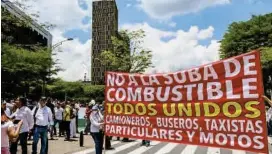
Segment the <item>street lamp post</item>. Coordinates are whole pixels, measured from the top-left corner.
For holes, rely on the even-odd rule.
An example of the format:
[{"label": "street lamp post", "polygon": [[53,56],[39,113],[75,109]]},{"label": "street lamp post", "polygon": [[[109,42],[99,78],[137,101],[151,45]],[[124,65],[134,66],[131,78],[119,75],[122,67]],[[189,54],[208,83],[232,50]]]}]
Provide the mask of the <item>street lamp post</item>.
[{"label": "street lamp post", "polygon": [[[74,39],[72,38],[68,38],[66,39],[61,41],[53,45],[52,44],[51,51],[52,53],[56,48],[64,43],[64,42],[71,41]],[[45,79],[43,80],[42,91],[42,95],[45,96],[45,88],[46,82],[45,84]]]}]

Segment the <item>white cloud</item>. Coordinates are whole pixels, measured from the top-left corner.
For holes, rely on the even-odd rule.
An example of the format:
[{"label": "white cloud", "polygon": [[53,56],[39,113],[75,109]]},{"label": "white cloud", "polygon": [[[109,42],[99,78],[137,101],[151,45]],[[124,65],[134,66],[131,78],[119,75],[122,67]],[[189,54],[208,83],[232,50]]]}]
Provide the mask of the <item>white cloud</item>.
[{"label": "white cloud", "polygon": [[176,23],[174,22],[170,22],[168,25],[171,27],[176,27]]},{"label": "white cloud", "polygon": [[[163,73],[164,72],[168,72],[186,69],[204,64],[215,61],[219,59],[218,53],[220,44],[215,40],[211,40],[209,44],[205,46],[199,44],[198,40],[212,39],[214,28],[210,26],[206,29],[199,30],[197,26],[193,26],[187,31],[179,30],[175,32],[169,31],[164,31],[154,28],[150,26],[146,23],[140,24],[133,24],[135,25],[127,24],[122,26],[122,28],[133,30],[142,29],[146,32],[146,36],[144,40],[144,46],[152,50],[153,52],[153,58],[152,60],[155,68],[151,68],[147,71],[148,73],[157,72]],[[168,41],[163,41],[164,38],[168,38]]]},{"label": "white cloud", "polygon": [[[39,22],[49,22],[56,25],[56,28],[50,31],[53,36],[53,44],[65,40],[64,34],[67,30],[80,29],[85,31],[91,27],[90,23],[84,25],[81,20],[85,17],[91,17],[91,10],[92,0],[30,0],[28,1],[20,0],[27,4],[31,6],[27,13],[35,13],[38,11],[40,16],[38,19]],[[62,51],[55,56],[54,55],[54,59],[59,59],[59,66],[65,70],[60,72],[59,72],[57,76],[69,81],[73,81],[83,79],[85,72],[90,72],[90,66],[91,40],[89,39],[86,43],[82,43],[75,37],[73,41],[65,42],[58,48]],[[85,10],[79,6],[87,4],[87,9]],[[87,65],[89,70],[86,70],[86,66],[83,65]]]},{"label": "white cloud", "polygon": [[125,5],[127,6],[125,7],[131,7],[131,4],[129,3]]},{"label": "white cloud", "polygon": [[[57,52],[57,55],[53,57],[55,58],[53,59],[59,59],[59,65],[64,71],[59,72],[57,76],[62,78],[65,80],[70,81],[83,80],[84,76],[84,73],[90,73],[91,44],[91,40],[89,40],[85,43],[83,44],[77,39],[72,40],[74,41],[64,42],[57,50],[56,48],[55,52],[59,50],[63,52]],[[55,37],[55,41],[60,41],[66,39],[62,36],[62,32],[57,30],[53,30],[52,33]],[[83,65],[87,65],[88,69],[85,68],[87,67]]]},{"label": "white cloud", "polygon": [[174,16],[179,15],[197,12],[211,6],[226,4],[230,3],[231,0],[138,0],[139,7],[145,11],[148,15],[154,18],[161,19],[169,19]]}]

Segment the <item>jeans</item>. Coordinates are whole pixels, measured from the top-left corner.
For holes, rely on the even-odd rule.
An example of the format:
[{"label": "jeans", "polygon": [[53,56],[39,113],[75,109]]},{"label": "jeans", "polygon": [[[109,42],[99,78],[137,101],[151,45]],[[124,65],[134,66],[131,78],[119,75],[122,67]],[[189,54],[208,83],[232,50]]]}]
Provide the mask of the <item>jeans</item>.
[{"label": "jeans", "polygon": [[32,154],[37,154],[37,145],[40,137],[41,139],[41,145],[40,154],[46,154],[47,140],[47,126],[36,126],[34,132],[33,142],[32,149]]},{"label": "jeans", "polygon": [[18,138],[16,142],[11,143],[10,148],[10,153],[12,154],[16,154],[17,152],[18,141],[20,140],[21,147],[22,149],[22,154],[27,154],[27,142],[28,132],[23,132],[25,133],[20,133]]},{"label": "jeans", "polygon": [[96,154],[102,154],[103,146],[103,133],[101,132],[94,132],[92,133],[91,133],[95,143],[95,148]]},{"label": "jeans", "polygon": [[70,140],[70,121],[63,121],[63,128],[65,129],[67,137],[65,138],[68,140]]},{"label": "jeans", "polygon": [[63,132],[62,120],[56,120],[55,119],[53,128],[54,132],[54,135],[58,134],[57,133],[56,128],[56,124],[58,124],[59,128],[59,135],[60,137]]}]

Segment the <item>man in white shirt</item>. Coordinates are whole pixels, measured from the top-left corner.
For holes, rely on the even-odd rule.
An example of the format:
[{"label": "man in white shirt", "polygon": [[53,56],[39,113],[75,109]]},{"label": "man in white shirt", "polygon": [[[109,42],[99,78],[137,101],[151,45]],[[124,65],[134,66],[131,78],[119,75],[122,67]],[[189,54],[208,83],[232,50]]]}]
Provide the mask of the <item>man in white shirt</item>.
[{"label": "man in white shirt", "polygon": [[27,105],[27,101],[26,98],[22,97],[19,97],[15,102],[18,108],[13,115],[14,116],[16,120],[23,120],[23,122],[22,126],[20,130],[19,139],[18,137],[17,141],[12,143],[11,146],[10,150],[11,154],[16,154],[17,152],[17,148],[18,142],[20,139],[20,143],[22,148],[22,154],[27,154],[27,141],[28,133],[32,128],[34,124],[34,122],[31,110],[25,105]]},{"label": "man in white shirt", "polygon": [[32,149],[32,154],[37,154],[37,145],[39,140],[39,136],[41,139],[41,147],[40,154],[46,154],[47,140],[47,131],[48,125],[54,126],[53,125],[53,120],[52,113],[50,108],[46,106],[46,98],[43,97],[40,101],[40,105],[39,107],[34,113],[35,128],[34,133]]},{"label": "man in white shirt", "polygon": [[59,128],[59,138],[61,135],[61,133],[63,133],[62,119],[63,115],[63,108],[61,108],[59,103],[56,103],[55,114],[54,127],[53,125],[54,131],[55,136],[56,134],[56,124],[58,124]]}]

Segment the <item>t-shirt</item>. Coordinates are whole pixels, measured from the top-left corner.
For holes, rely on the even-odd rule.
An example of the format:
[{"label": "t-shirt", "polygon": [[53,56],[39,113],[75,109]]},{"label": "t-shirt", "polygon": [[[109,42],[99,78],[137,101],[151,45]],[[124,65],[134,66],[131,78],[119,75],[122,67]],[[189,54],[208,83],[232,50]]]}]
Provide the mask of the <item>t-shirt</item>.
[{"label": "t-shirt", "polygon": [[63,108],[59,107],[61,108],[55,108],[55,116],[56,120],[62,120],[63,116]]},{"label": "t-shirt", "polygon": [[10,121],[7,122],[3,124],[1,124],[1,147],[9,147],[9,141],[8,132],[8,128],[12,127],[13,126],[15,125]]}]

